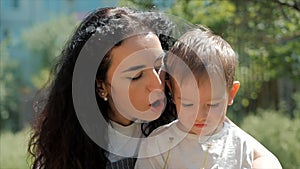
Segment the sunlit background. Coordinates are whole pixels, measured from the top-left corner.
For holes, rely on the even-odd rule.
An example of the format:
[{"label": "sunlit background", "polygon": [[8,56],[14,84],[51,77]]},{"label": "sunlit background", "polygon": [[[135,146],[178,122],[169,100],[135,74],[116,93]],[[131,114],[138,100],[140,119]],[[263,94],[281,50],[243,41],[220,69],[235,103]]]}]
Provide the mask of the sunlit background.
[{"label": "sunlit background", "polygon": [[30,130],[30,123],[36,115],[34,108],[37,91],[43,87],[48,80],[50,71],[64,45],[76,26],[86,14],[97,7],[120,6],[127,6],[138,9],[160,11],[175,15],[195,24],[203,24],[209,27],[214,32],[228,41],[239,55],[239,63],[236,80],[241,81],[241,87],[233,106],[229,108],[228,115],[234,122],[257,139],[278,157],[284,169],[300,169],[300,0],[272,0],[268,1],[254,0],[154,0],[91,0],[87,1],[81,0],[0,0],[0,50],[1,54],[0,63],[0,128],[1,132],[0,139],[0,169],[23,169],[30,168],[30,161],[27,157],[26,149]]}]

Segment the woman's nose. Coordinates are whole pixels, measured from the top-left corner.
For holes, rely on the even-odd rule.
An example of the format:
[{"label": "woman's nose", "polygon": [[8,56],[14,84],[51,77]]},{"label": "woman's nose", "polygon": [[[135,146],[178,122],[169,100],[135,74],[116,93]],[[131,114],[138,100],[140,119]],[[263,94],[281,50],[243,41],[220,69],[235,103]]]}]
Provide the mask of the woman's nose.
[{"label": "woman's nose", "polygon": [[166,72],[162,70],[161,70],[157,72],[159,73],[158,74],[160,79],[163,86],[165,85],[166,76]]},{"label": "woman's nose", "polygon": [[150,72],[150,76],[148,81],[149,85],[148,83],[148,88],[151,92],[152,91],[156,89],[160,89],[163,90],[163,84],[158,73],[155,69],[149,70]]}]

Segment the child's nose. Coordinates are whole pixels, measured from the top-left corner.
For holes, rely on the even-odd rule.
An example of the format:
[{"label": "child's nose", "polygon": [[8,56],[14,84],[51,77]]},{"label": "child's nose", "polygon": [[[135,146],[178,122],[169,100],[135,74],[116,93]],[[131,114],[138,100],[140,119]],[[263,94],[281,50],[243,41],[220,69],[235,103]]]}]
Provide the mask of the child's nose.
[{"label": "child's nose", "polygon": [[197,117],[198,115],[198,119],[200,115],[201,117],[199,118],[202,118],[207,117],[210,110],[211,109],[207,106],[200,106],[199,109]]}]

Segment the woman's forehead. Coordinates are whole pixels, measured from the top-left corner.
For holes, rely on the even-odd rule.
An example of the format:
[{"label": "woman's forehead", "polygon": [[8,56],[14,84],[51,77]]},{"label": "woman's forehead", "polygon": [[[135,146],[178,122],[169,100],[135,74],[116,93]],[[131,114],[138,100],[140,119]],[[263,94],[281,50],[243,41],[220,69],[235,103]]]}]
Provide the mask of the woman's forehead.
[{"label": "woman's forehead", "polygon": [[152,32],[146,32],[148,33],[134,34],[132,35],[123,40],[123,43],[119,46],[122,46],[129,47],[133,49],[146,48],[157,46],[161,46],[158,36]]},{"label": "woman's forehead", "polygon": [[140,35],[128,38],[119,46],[116,47],[112,50],[110,55],[111,59],[111,63],[110,70],[114,72],[115,72],[116,69],[118,72],[122,72],[128,69],[130,69],[130,67],[134,67],[138,66],[147,68],[154,67],[157,60],[163,53],[160,43],[156,35],[152,34],[148,34],[146,35]]}]

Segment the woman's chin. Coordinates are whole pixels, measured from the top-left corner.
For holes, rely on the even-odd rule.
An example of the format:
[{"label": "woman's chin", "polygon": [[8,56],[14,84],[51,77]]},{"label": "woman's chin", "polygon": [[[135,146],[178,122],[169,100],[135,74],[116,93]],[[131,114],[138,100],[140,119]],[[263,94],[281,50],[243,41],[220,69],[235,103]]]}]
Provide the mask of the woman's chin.
[{"label": "woman's chin", "polygon": [[144,112],[142,112],[138,115],[137,116],[137,121],[141,120],[140,121],[150,122],[153,121],[157,119],[161,116],[162,112],[148,110]]}]

